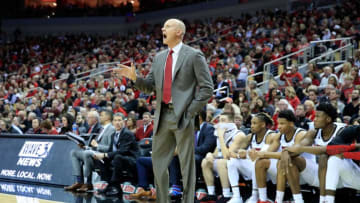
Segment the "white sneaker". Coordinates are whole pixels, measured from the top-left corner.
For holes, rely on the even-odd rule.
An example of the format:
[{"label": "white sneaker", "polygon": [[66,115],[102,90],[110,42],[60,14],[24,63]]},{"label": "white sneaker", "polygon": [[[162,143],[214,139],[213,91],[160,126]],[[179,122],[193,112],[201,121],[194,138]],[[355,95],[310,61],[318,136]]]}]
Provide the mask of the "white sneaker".
[{"label": "white sneaker", "polygon": [[240,197],[233,197],[226,203],[243,203],[243,199]]},{"label": "white sneaker", "polygon": [[245,201],[245,203],[257,203],[259,199],[258,196],[253,196],[253,194],[250,198]]}]

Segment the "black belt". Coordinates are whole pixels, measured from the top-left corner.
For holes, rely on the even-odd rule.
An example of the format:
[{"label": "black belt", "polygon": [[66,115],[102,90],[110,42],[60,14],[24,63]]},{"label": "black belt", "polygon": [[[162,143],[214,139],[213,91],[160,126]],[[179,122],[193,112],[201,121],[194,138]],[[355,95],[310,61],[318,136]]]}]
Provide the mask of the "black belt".
[{"label": "black belt", "polygon": [[172,103],[170,103],[166,104],[162,102],[162,104],[161,102],[162,108],[173,109],[174,109],[174,107]]}]

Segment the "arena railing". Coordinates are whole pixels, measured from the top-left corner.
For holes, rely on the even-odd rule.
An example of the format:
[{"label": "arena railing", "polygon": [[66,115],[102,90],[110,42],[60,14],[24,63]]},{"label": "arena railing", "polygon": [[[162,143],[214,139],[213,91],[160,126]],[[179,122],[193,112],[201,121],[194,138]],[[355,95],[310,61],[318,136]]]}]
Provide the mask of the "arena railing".
[{"label": "arena railing", "polygon": [[[330,64],[341,63],[345,62],[353,53],[352,37],[348,37],[346,38],[341,38],[326,40],[311,41],[308,46],[302,49],[277,59],[264,64],[264,71],[249,75],[246,80],[251,80],[256,76],[263,75],[263,81],[259,82],[258,86],[264,93],[267,92],[270,79],[274,79],[281,84],[284,82],[280,81],[280,76],[284,69],[292,64],[296,63],[301,73],[305,74],[308,63],[314,62],[326,64]],[[340,41],[340,47],[335,50],[331,50],[327,44],[332,44],[337,42]],[[319,53],[315,51],[319,49]],[[279,66],[274,64],[279,63]],[[323,58],[323,61],[319,60]],[[325,57],[327,57],[325,62]]]}]

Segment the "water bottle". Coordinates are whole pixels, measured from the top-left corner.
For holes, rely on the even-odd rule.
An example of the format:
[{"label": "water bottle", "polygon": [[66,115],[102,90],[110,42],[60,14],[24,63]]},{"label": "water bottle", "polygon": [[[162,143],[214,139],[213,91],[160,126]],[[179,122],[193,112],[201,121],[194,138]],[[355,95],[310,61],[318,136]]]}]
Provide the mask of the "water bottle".
[{"label": "water bottle", "polygon": [[72,126],[72,130],[74,134],[77,134],[77,125],[75,122]]}]

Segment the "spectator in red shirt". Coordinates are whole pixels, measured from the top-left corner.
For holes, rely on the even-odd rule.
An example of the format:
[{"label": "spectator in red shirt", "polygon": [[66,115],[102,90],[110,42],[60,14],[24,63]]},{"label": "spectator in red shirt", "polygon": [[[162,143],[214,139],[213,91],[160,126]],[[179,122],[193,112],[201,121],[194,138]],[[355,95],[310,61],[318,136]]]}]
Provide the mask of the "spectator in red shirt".
[{"label": "spectator in red shirt", "polygon": [[287,88],[286,86],[285,93],[286,99],[291,105],[295,110],[300,103],[301,103],[299,99],[296,94],[295,90],[292,86],[288,86]]},{"label": "spectator in red shirt", "polygon": [[148,138],[152,136],[153,132],[153,125],[151,121],[151,114],[149,112],[145,112],[144,114],[143,112],[143,125],[140,126],[137,130],[135,134],[137,142],[145,138]]},{"label": "spectator in red shirt", "polygon": [[121,107],[121,103],[119,99],[117,99],[119,98],[115,99],[114,103],[113,112],[114,114],[119,112],[121,113],[126,117],[128,116],[127,112],[124,110],[125,109]]},{"label": "spectator in red shirt", "polygon": [[41,127],[42,133],[52,135],[60,134],[57,131],[52,125],[51,121],[47,120],[44,120],[41,124],[40,129]]},{"label": "spectator in red shirt", "polygon": [[315,109],[315,105],[313,101],[310,100],[306,100],[304,104],[306,108],[305,107],[306,111],[306,118],[308,118],[312,121],[314,121],[315,117],[315,113],[316,113]]},{"label": "spectator in red shirt", "polygon": [[320,74],[318,73],[318,69],[315,63],[308,63],[307,70],[307,76],[311,77],[309,76],[312,75],[314,79],[316,79],[319,83],[320,85]]},{"label": "spectator in red shirt", "polygon": [[[275,60],[282,57],[283,55],[279,52],[279,48],[278,47],[274,47],[274,51],[271,56],[271,60]],[[280,61],[276,61],[278,62],[274,62],[273,65],[277,66],[277,68],[280,63]]]},{"label": "spectator in red shirt", "polygon": [[296,78],[298,81],[299,82],[303,80],[303,76],[298,72],[298,68],[296,64],[294,64],[289,67],[287,67],[287,69],[288,71],[282,73],[280,77],[281,80],[285,81],[285,85],[288,86],[292,86],[293,84],[293,80]]},{"label": "spectator in red shirt", "polygon": [[344,102],[346,104],[350,102],[352,91],[354,90],[354,86],[353,84],[354,78],[351,76],[346,76],[344,79],[344,84],[342,84],[342,88],[341,90],[342,94],[341,98]]}]

